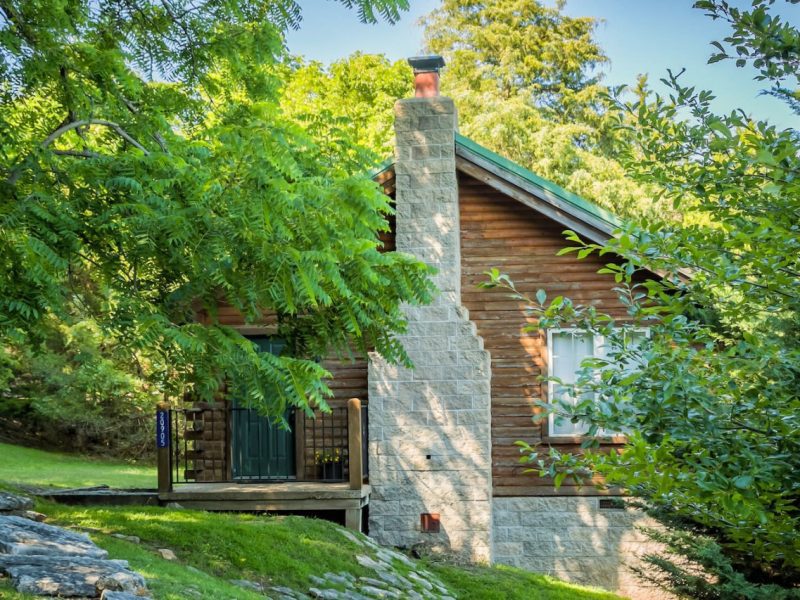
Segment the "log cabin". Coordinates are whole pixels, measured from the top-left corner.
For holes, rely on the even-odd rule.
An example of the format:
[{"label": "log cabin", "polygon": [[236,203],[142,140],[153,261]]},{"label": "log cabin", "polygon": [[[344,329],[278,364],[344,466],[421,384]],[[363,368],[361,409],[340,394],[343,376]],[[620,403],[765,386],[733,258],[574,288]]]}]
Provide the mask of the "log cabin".
[{"label": "log cabin", "polygon": [[[541,379],[551,373],[568,380],[583,357],[592,355],[597,341],[562,331],[523,331],[529,320],[523,304],[509,299],[506,291],[478,287],[493,266],[510,275],[521,292],[566,296],[624,319],[625,309],[613,291],[614,281],[597,272],[608,259],[558,256],[567,228],[598,244],[608,240],[620,224],[615,216],[458,134],[454,101],[438,95],[440,56],[409,59],[415,71],[416,95],[395,105],[396,155],[373,176],[396,205],[390,233],[383,236],[384,251],[406,251],[436,268],[437,298],[427,307],[407,307],[408,331],[399,337],[413,362],[413,370],[388,363],[376,354],[350,362],[328,360],[323,363],[332,374],[332,412],[308,417],[299,412],[285,415],[292,429],[281,429],[222,394],[217,404],[158,411],[161,500],[209,510],[343,511],[347,526],[363,530],[383,544],[449,554],[468,561],[512,565],[644,598],[652,595],[625,567],[653,547],[636,527],[647,520],[616,500],[615,492],[566,484],[555,490],[553,482],[525,472],[515,440],[577,452],[585,430],[578,424],[536,419],[536,401],[553,393]],[[281,351],[270,324],[246,325],[237,312],[222,310],[222,323],[236,327],[269,353]]]}]

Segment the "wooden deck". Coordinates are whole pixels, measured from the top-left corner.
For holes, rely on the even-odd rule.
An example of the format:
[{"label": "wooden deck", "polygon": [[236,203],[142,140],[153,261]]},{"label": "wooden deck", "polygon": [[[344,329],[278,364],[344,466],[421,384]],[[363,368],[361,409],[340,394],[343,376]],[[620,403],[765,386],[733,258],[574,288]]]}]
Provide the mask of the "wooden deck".
[{"label": "wooden deck", "polygon": [[176,484],[172,491],[159,493],[159,499],[164,502],[176,502],[184,507],[205,510],[240,511],[345,510],[360,510],[369,503],[370,486],[365,484],[358,489],[352,489],[348,483],[291,482],[269,483],[198,483]]},{"label": "wooden deck", "polygon": [[[171,429],[179,430],[174,424],[173,415],[187,409],[171,409],[167,403],[160,403],[156,415],[157,430],[159,434],[157,441],[158,477],[158,501],[163,504],[176,503],[185,508],[214,511],[344,511],[346,527],[358,530],[362,527],[363,508],[368,505],[371,487],[367,484],[363,461],[362,424],[361,416],[362,410],[360,399],[352,398],[347,402],[346,417],[346,447],[347,467],[340,475],[347,475],[346,481],[328,483],[310,480],[274,482],[247,482],[219,481],[230,478],[229,469],[223,469],[217,481],[180,482],[176,476],[180,462],[178,459],[173,470],[173,457],[178,457],[179,438],[171,434]],[[305,445],[297,445],[301,457],[305,455]],[[184,433],[203,433],[203,429],[192,429]],[[200,452],[192,447],[191,452]],[[191,421],[197,421],[195,414]]]}]

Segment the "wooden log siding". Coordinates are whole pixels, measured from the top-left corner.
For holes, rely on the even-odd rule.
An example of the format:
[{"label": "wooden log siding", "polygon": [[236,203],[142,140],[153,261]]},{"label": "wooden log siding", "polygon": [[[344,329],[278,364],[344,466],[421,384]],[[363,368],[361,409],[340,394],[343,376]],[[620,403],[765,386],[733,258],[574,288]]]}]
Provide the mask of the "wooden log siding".
[{"label": "wooden log siding", "polygon": [[[332,446],[341,449],[344,455],[348,447],[347,428],[347,414],[346,409],[350,398],[358,398],[365,407],[368,403],[368,386],[367,382],[368,372],[366,359],[358,360],[352,362],[333,359],[327,359],[322,362],[322,366],[328,370],[334,378],[326,382],[334,394],[327,402],[334,411],[335,417],[332,421],[326,421],[324,427],[318,426],[316,430],[316,439],[314,439],[315,428],[310,420],[305,420],[305,477],[314,479],[315,475],[315,465],[314,448],[320,449],[323,445]],[[344,468],[344,476],[349,477],[348,465],[345,461]],[[326,415],[326,419],[331,419],[331,415]]]},{"label": "wooden log siding", "polygon": [[[325,359],[322,364],[334,377],[327,382],[333,393],[328,402],[332,409],[346,409],[349,398],[358,398],[365,408],[368,404],[368,365],[366,358],[353,361],[332,359]],[[224,461],[224,452],[231,452],[225,445],[230,443],[230,436],[225,437],[225,430],[215,422],[212,435],[210,422],[203,424],[204,432],[198,446],[203,450],[203,459],[194,460],[198,481],[217,481],[231,478],[230,461]],[[277,324],[276,315],[267,313],[260,322],[251,326],[245,324],[242,314],[233,306],[223,305],[218,308],[218,317],[220,324],[239,328],[245,333],[263,333],[273,330]],[[304,431],[300,436],[304,441],[303,460],[303,474],[305,478],[313,478],[315,469],[314,448],[322,446],[322,430],[317,430],[315,439],[312,425],[307,419]],[[391,231],[379,232],[378,236],[382,251],[394,251],[396,220],[393,214],[387,217]],[[347,448],[346,414],[342,414],[342,423],[335,423],[334,439],[338,447]],[[385,192],[394,199],[393,176],[385,187]],[[199,310],[198,320],[203,323],[210,323],[208,315]],[[221,464],[228,463],[228,473],[222,474]],[[223,408],[227,405],[221,398],[215,406]],[[330,430],[325,430],[326,442],[331,443],[327,436]],[[350,474],[345,463],[345,477]],[[212,418],[217,419],[217,412]]]},{"label": "wooden log siding", "polygon": [[[526,322],[522,303],[511,300],[505,290],[482,290],[476,284],[487,280],[486,271],[496,267],[510,276],[520,291],[533,296],[539,288],[546,290],[549,298],[564,294],[577,303],[591,304],[622,319],[626,313],[613,291],[613,280],[596,272],[610,258],[593,256],[579,262],[573,253],[558,258],[556,252],[567,245],[562,233],[566,228],[470,176],[459,174],[462,277],[462,301],[491,355],[492,381],[492,431],[493,485],[495,496],[596,494],[592,488],[579,489],[567,483],[556,493],[551,481],[523,473],[524,467],[519,464],[519,450],[513,443],[519,439],[532,443],[543,442],[544,423],[534,424],[532,418],[537,411],[533,403],[536,398],[546,398],[546,385],[536,379],[547,371],[546,332],[523,333],[522,328]],[[572,443],[552,443],[563,451],[579,451],[579,445]]]},{"label": "wooden log siding", "polygon": [[381,250],[385,252],[392,252],[396,250],[395,238],[396,226],[396,219],[395,215],[388,215],[387,220],[390,227],[390,231],[378,232],[378,238],[382,245]]},{"label": "wooden log siding", "polygon": [[187,479],[191,479],[190,474],[194,470],[194,480],[199,481],[223,481],[230,478],[230,461],[225,458],[230,455],[225,445],[229,443],[228,420],[226,416],[227,403],[221,394],[213,404],[202,402],[195,404],[197,408],[205,410],[194,418],[190,418],[191,413],[187,413],[187,428],[191,427],[190,423],[194,422],[199,424],[202,431],[194,444],[195,451],[186,458],[197,457],[194,461],[188,460],[188,469],[185,475]]},{"label": "wooden log siding", "polygon": [[[319,426],[315,429],[309,419],[305,420],[304,432],[301,437],[304,441],[304,462],[305,468],[301,478],[306,479],[314,479],[316,475],[314,448],[320,450],[323,446],[340,448],[345,455],[348,446],[347,433],[347,416],[346,409],[350,398],[358,398],[364,407],[368,404],[367,363],[365,359],[355,361],[328,359],[321,363],[333,376],[333,380],[326,381],[333,393],[333,397],[328,400],[330,407],[335,410],[335,416],[325,415],[325,428]],[[226,431],[226,425],[223,412],[228,404],[221,398],[215,404],[197,403],[196,407],[215,410],[201,413],[202,430],[194,447],[201,452],[196,459],[189,461],[189,470],[195,470],[197,482],[222,481],[230,479],[230,460],[225,460],[225,453],[230,459],[230,433]],[[347,463],[345,462],[344,477],[348,476]],[[223,472],[223,466],[227,466],[228,472]]]}]

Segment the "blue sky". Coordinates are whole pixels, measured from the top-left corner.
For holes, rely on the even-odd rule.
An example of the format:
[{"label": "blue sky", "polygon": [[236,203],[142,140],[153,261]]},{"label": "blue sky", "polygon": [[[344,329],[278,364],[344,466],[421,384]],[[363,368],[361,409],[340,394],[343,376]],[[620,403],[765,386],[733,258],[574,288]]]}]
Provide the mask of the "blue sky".
[{"label": "blue sky", "polygon": [[[748,69],[738,69],[726,62],[707,65],[706,61],[711,52],[710,41],[722,39],[727,33],[727,27],[704,16],[701,11],[691,8],[692,0],[568,0],[565,13],[575,16],[593,16],[601,21],[596,33],[597,40],[611,60],[611,65],[605,69],[605,81],[610,84],[634,83],[638,73],[648,73],[652,84],[658,89],[658,80],[670,68],[677,71],[685,67],[684,82],[711,90],[718,96],[714,108],[721,113],[740,107],[757,118],[766,118],[780,127],[800,127],[800,118],[794,116],[779,100],[758,94],[762,87],[752,79],[753,72]],[[393,61],[420,53],[422,44],[422,30],[417,24],[418,18],[440,5],[440,0],[410,0],[411,8],[396,25],[362,25],[354,12],[331,0],[299,0],[305,12],[301,30],[288,33],[287,42],[290,52],[327,63],[345,57],[356,51],[384,54]],[[800,23],[800,4],[791,5],[778,0],[782,14],[789,21]],[[745,6],[750,3],[734,0],[733,4]]]}]

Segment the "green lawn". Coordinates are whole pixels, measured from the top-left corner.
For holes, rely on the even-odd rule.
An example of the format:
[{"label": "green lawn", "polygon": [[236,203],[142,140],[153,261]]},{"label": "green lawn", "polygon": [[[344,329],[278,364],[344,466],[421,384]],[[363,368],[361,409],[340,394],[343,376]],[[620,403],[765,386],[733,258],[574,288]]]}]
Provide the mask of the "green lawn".
[{"label": "green lawn", "polygon": [[19,593],[15,591],[11,586],[0,579],[0,599],[5,600],[33,600],[37,597]]},{"label": "green lawn", "polygon": [[[144,545],[154,548],[170,548],[183,561],[205,572],[233,579],[249,579],[297,588],[307,587],[310,575],[328,572],[348,571],[357,576],[370,574],[356,563],[353,558],[360,548],[336,530],[336,526],[326,521],[292,516],[269,517],[245,514],[211,513],[188,510],[173,510],[156,507],[75,507],[42,502],[39,509],[51,517],[52,522],[100,530],[108,534],[117,533],[139,537]],[[102,544],[108,541],[101,537],[95,540]]]},{"label": "green lawn", "polygon": [[[41,502],[37,508],[51,517],[49,522],[98,530],[90,535],[115,558],[124,558],[147,578],[156,598],[172,600],[186,597],[185,588],[190,585],[200,589],[202,597],[251,598],[264,597],[230,585],[226,580],[243,579],[307,591],[311,575],[345,571],[357,577],[375,575],[357,564],[354,556],[365,551],[338,532],[339,527],[326,521],[298,517],[243,515],[145,507],[73,507]],[[459,599],[558,600],[614,600],[620,597],[610,593],[574,586],[545,576],[507,567],[455,567],[436,563],[423,565],[439,576]],[[155,553],[158,548],[173,549],[180,560],[176,563],[163,560]],[[138,536],[143,542],[139,545],[111,537],[112,533]]]},{"label": "green lawn", "polygon": [[[375,574],[356,563],[355,556],[366,550],[343,536],[340,527],[326,521],[296,517],[217,513],[149,507],[79,507],[39,501],[36,509],[48,515],[48,523],[86,529],[98,545],[107,549],[112,558],[127,559],[133,568],[145,576],[155,599],[216,598],[255,600],[264,596],[232,585],[228,580],[243,579],[260,582],[269,586],[279,585],[305,591],[311,585],[310,576],[345,571],[356,577]],[[153,485],[153,468],[65,456],[0,444],[0,487],[16,482],[70,486],[102,484],[124,487]],[[461,567],[430,563],[422,566],[437,574],[457,597],[465,599],[613,600],[619,597],[609,593],[577,587],[543,576],[511,568]],[[0,580],[0,599],[28,600],[29,596],[17,594]],[[156,551],[166,547],[176,553],[178,561],[164,561]],[[140,537],[140,545],[117,538],[112,533]]]},{"label": "green lawn", "polygon": [[458,592],[457,597],[461,600],[530,600],[534,599],[549,600],[619,600],[620,596],[601,590],[594,590],[571,584],[543,575],[511,567],[502,566],[488,567],[472,567],[437,565],[431,565],[430,570],[436,573],[449,588]]},{"label": "green lawn", "polygon": [[121,488],[137,487],[142,488],[156,488],[156,471],[154,466],[113,461],[74,455],[56,453],[0,443],[0,481],[13,484],[34,485],[65,487],[82,487],[104,485]]}]

